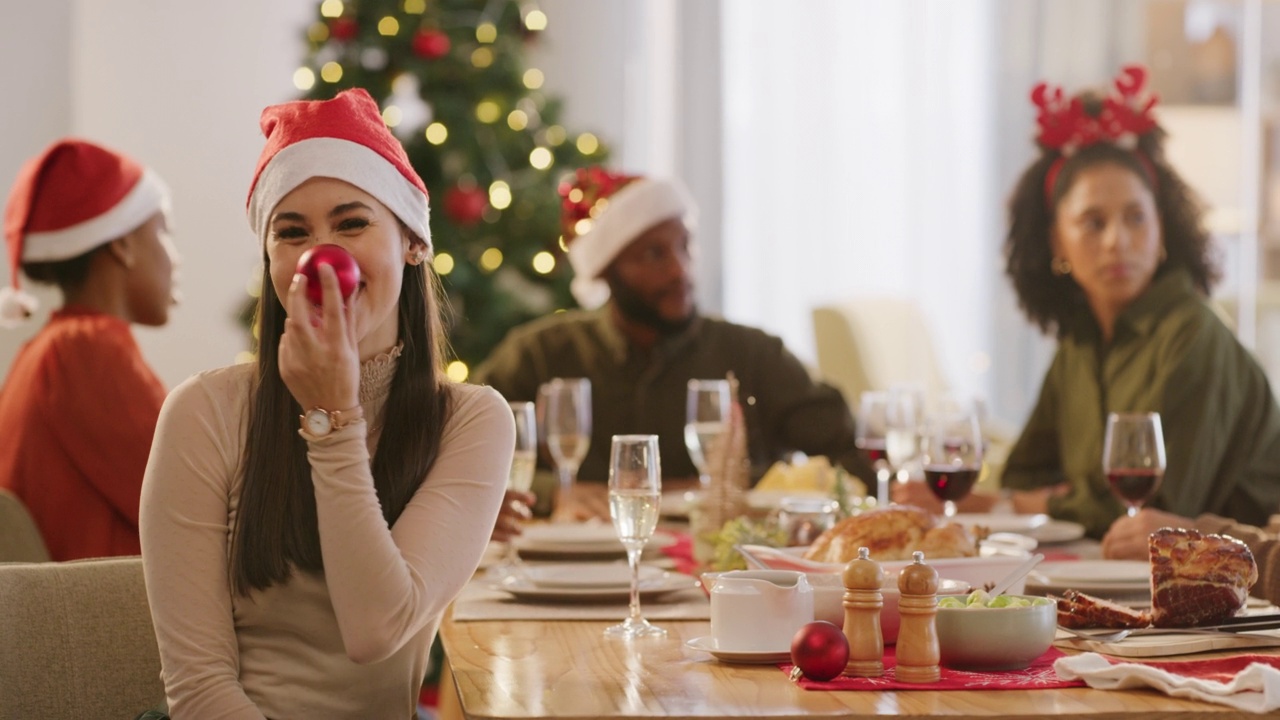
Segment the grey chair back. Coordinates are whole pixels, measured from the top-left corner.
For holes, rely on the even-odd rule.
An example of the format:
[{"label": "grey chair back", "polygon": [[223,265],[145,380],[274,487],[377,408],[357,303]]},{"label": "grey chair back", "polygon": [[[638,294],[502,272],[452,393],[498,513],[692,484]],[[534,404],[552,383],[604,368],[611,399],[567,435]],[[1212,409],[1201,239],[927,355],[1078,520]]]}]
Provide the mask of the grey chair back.
[{"label": "grey chair back", "polygon": [[0,489],[0,562],[44,562],[51,559],[40,531],[21,499],[7,490]]}]

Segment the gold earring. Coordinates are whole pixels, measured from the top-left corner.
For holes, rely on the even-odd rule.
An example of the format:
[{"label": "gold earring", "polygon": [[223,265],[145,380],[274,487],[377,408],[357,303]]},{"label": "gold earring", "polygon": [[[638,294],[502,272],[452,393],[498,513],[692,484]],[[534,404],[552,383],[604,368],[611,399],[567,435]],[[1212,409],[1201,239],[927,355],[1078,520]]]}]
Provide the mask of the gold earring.
[{"label": "gold earring", "polygon": [[409,255],[409,264],[414,265],[419,265],[425,260],[425,253],[422,249],[417,249]]},{"label": "gold earring", "polygon": [[1055,275],[1062,276],[1070,275],[1072,270],[1072,266],[1070,262],[1064,258],[1059,258],[1055,257],[1051,263],[1051,270]]}]

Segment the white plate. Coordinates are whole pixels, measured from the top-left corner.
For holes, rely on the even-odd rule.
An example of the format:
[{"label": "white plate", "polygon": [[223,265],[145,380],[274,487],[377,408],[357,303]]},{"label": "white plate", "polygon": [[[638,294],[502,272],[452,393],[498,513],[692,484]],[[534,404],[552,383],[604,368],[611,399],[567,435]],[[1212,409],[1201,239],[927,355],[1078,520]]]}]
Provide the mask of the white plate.
[{"label": "white plate", "polygon": [[[631,569],[626,563],[570,563],[526,566],[523,570],[524,577],[536,586],[544,588],[579,589],[629,589],[631,580]],[[642,565],[640,569],[641,583],[663,578],[664,572],[658,568]]]},{"label": "white plate", "polygon": [[1150,580],[1151,570],[1149,562],[1141,561],[1111,560],[1081,560],[1079,561],[1049,562],[1040,564],[1036,571],[1046,578],[1057,583],[1083,582],[1091,584],[1106,583],[1104,584],[1133,583],[1147,584]]},{"label": "white plate", "polygon": [[[566,528],[579,527],[586,529],[576,531],[559,529],[557,525],[533,526],[527,528],[521,536],[515,540],[515,546],[522,556],[544,558],[578,558],[601,559],[624,556],[625,550],[611,525],[562,526]],[[669,533],[657,531],[645,546],[646,554],[675,543],[677,538]],[[554,530],[543,530],[539,528],[558,528]]]},{"label": "white plate", "polygon": [[673,490],[663,492],[660,501],[660,512],[662,516],[674,518],[687,518],[693,505],[699,496],[696,490]]},{"label": "white plate", "polygon": [[774,652],[760,651],[731,651],[718,649],[714,638],[710,636],[703,636],[688,640],[685,644],[689,648],[711,654],[719,660],[728,663],[751,664],[778,664],[792,661],[789,649]]},{"label": "white plate", "polygon": [[[490,587],[509,593],[519,600],[533,602],[616,603],[628,603],[630,598],[630,585],[619,588],[551,588],[539,586],[518,575],[510,575],[490,583]],[[692,577],[678,573],[664,573],[657,578],[642,582],[639,589],[641,598],[653,599],[676,591],[697,588],[696,582]]]},{"label": "white plate", "polygon": [[1057,543],[1074,541],[1083,537],[1085,533],[1085,526],[1072,522],[1053,519],[1044,514],[1028,515],[1002,514],[958,514],[948,520],[958,523],[967,528],[974,526],[984,526],[994,533],[1005,532],[1025,535],[1034,539],[1041,543]]}]

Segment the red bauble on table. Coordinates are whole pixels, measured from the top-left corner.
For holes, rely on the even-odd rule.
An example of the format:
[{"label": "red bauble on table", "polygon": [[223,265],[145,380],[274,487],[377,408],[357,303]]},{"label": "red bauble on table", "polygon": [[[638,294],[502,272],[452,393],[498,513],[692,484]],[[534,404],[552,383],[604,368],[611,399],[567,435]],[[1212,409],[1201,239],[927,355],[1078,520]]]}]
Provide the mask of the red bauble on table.
[{"label": "red bauble on table", "polygon": [[447,191],[443,203],[444,212],[449,219],[460,225],[473,225],[481,220],[484,212],[488,205],[487,194],[481,189],[477,187],[470,188],[454,187]]},{"label": "red bauble on table", "polygon": [[330,21],[329,28],[330,37],[338,41],[346,41],[350,40],[356,36],[358,32],[358,26],[354,19],[344,17],[340,17]]},{"label": "red bauble on table", "polygon": [[848,663],[850,648],[847,639],[840,628],[828,621],[815,621],[800,628],[793,638],[791,646],[792,661],[796,667],[806,678],[817,681],[828,681],[840,676]]},{"label": "red bauble on table", "polygon": [[360,281],[360,269],[354,257],[340,246],[332,244],[320,244],[306,251],[299,259],[296,272],[304,275],[307,280],[306,292],[307,298],[313,305],[323,305],[323,291],[319,271],[320,265],[330,265],[334,270],[338,279],[340,292],[344,300],[348,300],[355,293]]},{"label": "red bauble on table", "polygon": [[432,29],[425,29],[417,32],[412,39],[412,50],[417,56],[431,60],[438,59],[448,54],[451,48],[451,42],[447,34],[441,31]]}]

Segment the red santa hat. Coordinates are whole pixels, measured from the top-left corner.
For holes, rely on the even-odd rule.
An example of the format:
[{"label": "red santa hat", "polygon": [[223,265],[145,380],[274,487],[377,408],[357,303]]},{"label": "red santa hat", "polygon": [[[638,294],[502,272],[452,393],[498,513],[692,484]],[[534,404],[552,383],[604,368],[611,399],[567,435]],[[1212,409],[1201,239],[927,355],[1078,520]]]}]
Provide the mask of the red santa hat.
[{"label": "red santa hat", "polygon": [[681,218],[690,229],[695,223],[696,211],[686,190],[679,182],[612,173],[599,167],[578,169],[572,181],[561,184],[563,234],[575,276],[570,288],[580,305],[589,309],[598,307],[608,300],[610,294],[607,283],[600,279],[600,275],[620,252],[645,231],[666,220]]},{"label": "red santa hat", "polygon": [[248,197],[247,210],[251,229],[264,242],[269,231],[271,214],[281,199],[304,182],[314,177],[328,177],[348,182],[379,200],[431,248],[427,188],[411,165],[401,144],[388,129],[374,100],[365,90],[358,88],[344,91],[328,101],[296,101],[267,107],[261,114],[260,127],[267,140],[258,163]]},{"label": "red santa hat", "polygon": [[20,289],[20,268],[23,263],[69,260],[124,235],[144,224],[156,212],[168,212],[169,194],[164,182],[153,172],[120,153],[81,139],[62,139],[23,165],[9,194],[3,222],[11,270],[11,287],[0,290],[0,325],[13,326],[30,316],[36,308],[36,299]]}]

